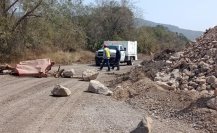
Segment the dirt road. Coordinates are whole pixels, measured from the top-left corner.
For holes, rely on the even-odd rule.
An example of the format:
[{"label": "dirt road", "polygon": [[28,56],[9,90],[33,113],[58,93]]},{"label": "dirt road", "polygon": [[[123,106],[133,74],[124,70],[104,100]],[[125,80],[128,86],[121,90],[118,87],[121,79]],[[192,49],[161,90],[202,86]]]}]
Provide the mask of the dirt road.
[{"label": "dirt road", "polygon": [[[3,133],[54,133],[77,133],[79,132],[84,133],[121,132],[129,132],[133,130],[145,114],[140,113],[139,111],[132,108],[127,104],[123,102],[117,101],[107,96],[99,95],[85,92],[88,86],[88,82],[79,81],[79,79],[65,79],[61,78],[57,79],[52,77],[46,78],[39,78],[15,77],[7,75],[0,75],[0,132]],[[155,127],[154,132],[178,132],[196,132],[187,126],[183,128],[183,124],[179,127],[175,124],[171,126],[166,122],[164,120],[160,121],[154,119]],[[73,94],[69,97],[54,97],[50,96],[50,92],[56,84],[60,84],[70,88]],[[131,68],[128,66],[122,66],[120,72],[113,71],[108,74],[105,67],[100,73],[98,80],[105,81],[114,78],[113,72],[119,74],[127,71]],[[81,75],[82,71],[88,68],[97,69],[93,66],[89,65],[81,65],[75,64],[71,66],[66,66],[63,68],[74,68],[78,76]]]}]

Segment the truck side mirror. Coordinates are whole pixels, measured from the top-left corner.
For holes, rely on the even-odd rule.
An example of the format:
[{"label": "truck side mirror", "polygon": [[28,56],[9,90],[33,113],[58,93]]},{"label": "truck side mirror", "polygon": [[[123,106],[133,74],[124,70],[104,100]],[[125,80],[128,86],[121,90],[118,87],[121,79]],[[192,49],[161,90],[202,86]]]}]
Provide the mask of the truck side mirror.
[{"label": "truck side mirror", "polygon": [[124,51],[126,51],[126,48],[124,48]]}]

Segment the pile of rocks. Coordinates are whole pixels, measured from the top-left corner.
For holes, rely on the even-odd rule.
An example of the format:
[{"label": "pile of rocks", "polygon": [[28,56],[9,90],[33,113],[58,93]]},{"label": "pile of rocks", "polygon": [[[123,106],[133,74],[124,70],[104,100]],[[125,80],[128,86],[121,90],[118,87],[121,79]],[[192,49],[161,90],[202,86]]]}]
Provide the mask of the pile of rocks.
[{"label": "pile of rocks", "polygon": [[189,44],[182,52],[178,52],[174,54],[167,60],[166,61],[166,66],[162,71],[157,73],[155,79],[154,79],[159,85],[170,88],[168,89],[174,88],[172,89],[191,90],[195,90],[202,91],[204,90],[213,92],[213,90],[217,89],[217,26],[213,28],[206,31],[203,36],[202,36],[196,40],[196,42]]}]

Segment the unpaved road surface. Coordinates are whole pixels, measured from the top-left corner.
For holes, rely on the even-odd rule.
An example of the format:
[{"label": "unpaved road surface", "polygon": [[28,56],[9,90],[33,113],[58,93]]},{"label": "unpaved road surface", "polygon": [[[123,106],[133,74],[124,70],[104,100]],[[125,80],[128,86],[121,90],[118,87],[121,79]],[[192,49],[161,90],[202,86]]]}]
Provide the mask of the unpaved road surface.
[{"label": "unpaved road surface", "polygon": [[[6,75],[0,75],[0,132],[3,133],[72,133],[95,133],[112,132],[117,133],[121,132],[126,133],[131,131],[136,127],[139,122],[145,115],[134,109],[124,102],[117,101],[111,97],[85,92],[89,83],[77,79],[51,78],[53,77],[45,78],[17,77]],[[160,133],[167,133],[196,132],[191,128],[184,124],[177,123],[170,124],[170,122],[163,120],[160,121],[153,118],[154,122],[154,128],[153,132]],[[56,84],[61,84],[71,89],[72,95],[68,97],[51,97],[50,92]],[[129,71],[131,66],[121,66],[121,71],[114,71],[107,73],[105,68],[100,73],[98,80],[105,82],[113,78],[114,77],[114,73],[119,74]],[[88,68],[97,69],[95,66],[75,64],[71,66],[66,66],[63,68],[74,68],[78,76],[80,76],[83,70]]]}]

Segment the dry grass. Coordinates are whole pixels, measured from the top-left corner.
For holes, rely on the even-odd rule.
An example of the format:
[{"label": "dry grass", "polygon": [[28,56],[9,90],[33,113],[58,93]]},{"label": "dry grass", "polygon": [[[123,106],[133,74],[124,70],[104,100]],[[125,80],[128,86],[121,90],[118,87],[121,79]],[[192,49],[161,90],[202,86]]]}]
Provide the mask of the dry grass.
[{"label": "dry grass", "polygon": [[71,64],[76,62],[77,63],[89,63],[94,60],[94,59],[95,54],[89,51],[83,50],[78,50],[74,52],[68,52],[58,51],[50,52],[51,50],[50,51],[39,54],[37,51],[37,55],[35,52],[30,52],[32,51],[25,52],[25,56],[24,54],[23,58],[17,59],[14,58],[11,62],[4,62],[6,63],[13,64],[11,65],[19,63],[20,61],[27,60],[40,59],[45,58],[49,58],[57,64],[65,64],[63,65]]},{"label": "dry grass", "polygon": [[79,50],[80,51],[70,52],[72,53],[68,52],[58,51],[56,52],[43,54],[38,57],[41,58],[49,58],[53,61],[54,61],[58,64],[70,64],[74,62],[81,63],[88,63],[92,61],[93,59],[94,61],[94,55],[93,53],[89,51]]}]

